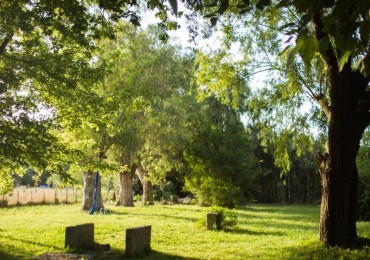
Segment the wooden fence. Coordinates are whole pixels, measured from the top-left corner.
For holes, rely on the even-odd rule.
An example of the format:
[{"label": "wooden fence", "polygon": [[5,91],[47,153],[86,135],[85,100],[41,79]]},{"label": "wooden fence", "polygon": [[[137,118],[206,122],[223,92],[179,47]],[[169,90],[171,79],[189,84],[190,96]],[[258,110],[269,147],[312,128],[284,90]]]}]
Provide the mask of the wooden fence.
[{"label": "wooden fence", "polygon": [[76,203],[81,202],[82,198],[82,192],[80,189],[72,188],[59,188],[55,189],[49,188],[30,188],[22,187],[20,188],[15,188],[13,192],[10,194],[0,197],[0,206],[3,207],[7,206],[30,205],[55,204],[59,204],[63,203],[65,204]]}]

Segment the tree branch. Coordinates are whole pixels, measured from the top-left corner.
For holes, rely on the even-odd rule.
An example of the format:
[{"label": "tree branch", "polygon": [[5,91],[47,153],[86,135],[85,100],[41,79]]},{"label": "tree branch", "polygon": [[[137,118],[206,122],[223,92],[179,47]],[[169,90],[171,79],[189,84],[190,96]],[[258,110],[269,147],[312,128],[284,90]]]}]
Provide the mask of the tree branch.
[{"label": "tree branch", "polygon": [[5,50],[8,45],[12,39],[13,35],[13,33],[11,33],[7,35],[3,41],[0,46],[0,55],[4,54],[5,52]]},{"label": "tree branch", "polygon": [[239,76],[245,79],[247,79],[251,77],[252,76],[256,75],[256,74],[268,71],[273,71],[278,70],[270,67],[267,67],[269,68],[259,70],[257,71],[252,72],[245,76],[240,73],[238,73]]},{"label": "tree branch", "polygon": [[326,103],[324,99],[324,95],[321,93],[317,95],[316,96],[312,89],[309,85],[299,73],[297,73],[297,75],[299,79],[307,90],[305,91],[316,103],[320,105],[321,109],[322,109],[326,116],[329,121],[331,120],[331,113],[330,106]]},{"label": "tree branch", "polygon": [[313,16],[311,21],[312,23],[315,35],[315,38],[320,42],[326,38],[328,39],[328,45],[327,49],[320,53],[322,54],[327,66],[328,66],[329,72],[329,74],[330,78],[332,73],[336,75],[339,73],[339,69],[337,59],[332,45],[329,40],[329,36],[324,32],[323,15],[322,9],[321,11],[316,12]]}]

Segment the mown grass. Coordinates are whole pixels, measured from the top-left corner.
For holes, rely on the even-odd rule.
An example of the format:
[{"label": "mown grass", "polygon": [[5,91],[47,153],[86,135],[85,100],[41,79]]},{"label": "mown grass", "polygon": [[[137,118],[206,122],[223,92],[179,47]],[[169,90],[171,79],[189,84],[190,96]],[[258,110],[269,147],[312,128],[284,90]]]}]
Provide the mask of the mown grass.
[{"label": "mown grass", "polygon": [[[140,257],[147,259],[304,259],[370,259],[370,245],[354,250],[346,250],[326,247],[318,241],[319,206],[311,206],[252,205],[235,210],[239,220],[238,229],[233,231],[208,231],[196,224],[199,218],[204,217],[209,208],[179,205],[165,206],[159,205],[147,207],[138,206],[131,208],[115,207],[111,206],[112,213],[108,215],[89,215],[79,210],[79,205],[44,205],[7,208],[0,208],[0,259],[14,259],[29,258],[47,252],[64,252],[64,238],[66,226],[93,222],[95,226],[95,241],[102,244],[110,243],[111,247],[111,253],[98,253],[96,259],[122,259],[124,255],[125,241],[125,229],[131,227],[152,224],[152,253]],[[370,238],[370,222],[359,222],[357,226],[360,237]]]}]

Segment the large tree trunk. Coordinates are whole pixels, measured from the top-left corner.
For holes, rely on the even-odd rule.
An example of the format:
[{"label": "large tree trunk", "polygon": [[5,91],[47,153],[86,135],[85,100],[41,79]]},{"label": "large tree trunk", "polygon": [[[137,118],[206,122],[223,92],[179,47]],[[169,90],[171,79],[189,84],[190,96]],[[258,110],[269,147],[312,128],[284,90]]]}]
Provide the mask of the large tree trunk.
[{"label": "large tree trunk", "polygon": [[141,164],[140,163],[136,171],[137,175],[138,175],[143,187],[142,205],[154,205],[153,188],[153,186],[151,182],[147,179],[148,173],[146,172]]},{"label": "large tree trunk", "polygon": [[[86,210],[86,211],[90,210],[93,204],[94,195],[95,187],[95,179],[96,175],[97,174],[90,170],[88,171],[83,173],[84,186],[84,190],[82,202],[82,210]],[[95,210],[97,211],[101,209],[102,208],[104,208],[103,203],[101,191],[101,177],[99,177],[98,187],[97,192],[97,197],[96,206]]]},{"label": "large tree trunk", "polygon": [[358,73],[351,71],[350,67],[346,65],[342,72],[337,74],[334,78],[331,94],[331,115],[329,123],[327,153],[320,158],[320,174],[322,182],[322,196],[320,222],[320,240],[331,246],[349,247],[357,241],[356,222],[356,215],[358,184],[358,176],[356,164],[356,159],[362,134],[368,124],[368,118],[362,117],[359,113],[359,95],[356,90],[365,88],[366,84],[363,77]]},{"label": "large tree trunk", "polygon": [[[370,76],[365,77],[358,71],[353,71],[351,65],[353,61],[350,56],[347,63],[340,69],[338,65],[342,54],[340,50],[334,47],[329,43],[326,49],[321,52],[325,61],[327,68],[328,84],[330,103],[326,101],[323,95],[314,96],[315,100],[320,104],[329,121],[327,153],[323,156],[318,154],[318,162],[320,165],[320,172],[322,183],[322,196],[320,222],[320,240],[331,246],[348,247],[357,240],[356,223],[357,191],[358,191],[358,175],[355,162],[359,148],[359,144],[363,133],[370,122],[370,92],[366,90],[369,84]],[[312,23],[316,39],[321,42],[323,40],[328,38],[323,21],[323,10],[320,10],[312,16]],[[351,37],[351,35],[345,35],[342,37]]]},{"label": "large tree trunk", "polygon": [[132,165],[130,171],[124,171],[119,173],[119,182],[120,186],[119,193],[119,198],[117,202],[117,205],[125,206],[126,207],[130,207],[134,206],[133,191],[133,178],[135,174],[136,166],[137,165]]}]

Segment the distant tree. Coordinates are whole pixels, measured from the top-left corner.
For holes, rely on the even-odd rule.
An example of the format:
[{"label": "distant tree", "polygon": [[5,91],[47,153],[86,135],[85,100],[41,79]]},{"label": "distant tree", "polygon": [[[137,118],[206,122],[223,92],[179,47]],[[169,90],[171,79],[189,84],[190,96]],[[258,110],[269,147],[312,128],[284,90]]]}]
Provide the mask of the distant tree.
[{"label": "distant tree", "polygon": [[163,178],[166,172],[175,166],[175,158],[180,149],[181,141],[185,138],[184,133],[186,102],[189,93],[191,63],[187,57],[183,56],[176,47],[168,45],[161,46],[157,39],[157,31],[140,31],[127,25],[121,24],[122,34],[117,36],[117,42],[110,41],[102,42],[102,46],[105,50],[104,58],[111,61],[110,73],[103,85],[104,95],[112,100],[115,110],[112,114],[108,129],[109,145],[108,158],[120,165],[120,195],[119,204],[127,206],[133,206],[132,182],[135,172],[138,176],[143,186],[142,204],[153,204],[152,182]]},{"label": "distant tree", "polygon": [[250,145],[250,140],[240,119],[240,114],[229,106],[223,104],[214,97],[209,97],[203,102],[199,112],[201,119],[198,126],[194,129],[195,133],[191,140],[191,144],[185,151],[184,157],[189,167],[189,172],[185,176],[185,188],[193,193],[196,197],[199,203],[205,205],[215,205],[233,207],[245,201],[245,195],[252,192],[254,175],[251,170],[255,161],[253,154],[253,149]]}]

